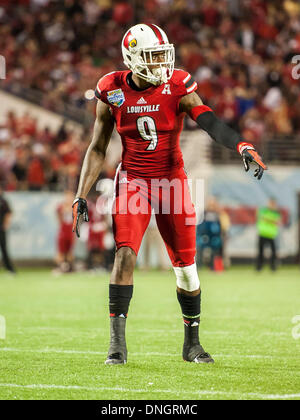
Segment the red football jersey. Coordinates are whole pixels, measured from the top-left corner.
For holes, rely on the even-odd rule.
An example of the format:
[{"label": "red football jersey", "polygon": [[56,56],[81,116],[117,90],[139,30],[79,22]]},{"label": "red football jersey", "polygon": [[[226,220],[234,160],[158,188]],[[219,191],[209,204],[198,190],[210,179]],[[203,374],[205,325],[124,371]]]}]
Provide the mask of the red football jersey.
[{"label": "red football jersey", "polygon": [[184,113],[179,113],[179,103],[182,97],[196,90],[197,84],[188,72],[175,69],[171,79],[166,83],[159,86],[152,86],[143,90],[139,90],[130,81],[131,71],[118,71],[107,74],[100,79],[95,90],[96,97],[109,105],[116,122],[116,128],[121,137],[123,147],[122,160],[122,170],[127,171],[128,177],[155,178],[164,177],[175,169],[183,168],[183,159],[179,143],[179,139],[183,126]]}]

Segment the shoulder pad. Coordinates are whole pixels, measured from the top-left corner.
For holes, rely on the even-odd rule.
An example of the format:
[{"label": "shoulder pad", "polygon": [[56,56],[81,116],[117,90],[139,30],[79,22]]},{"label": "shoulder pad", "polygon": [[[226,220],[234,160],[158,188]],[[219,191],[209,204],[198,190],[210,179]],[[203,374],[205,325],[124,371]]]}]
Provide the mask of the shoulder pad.
[{"label": "shoulder pad", "polygon": [[197,90],[197,83],[190,73],[180,69],[174,69],[174,71],[171,79],[173,83],[177,86],[180,93],[183,96],[193,92]]},{"label": "shoulder pad", "polygon": [[100,99],[106,102],[106,93],[111,90],[118,89],[116,88],[120,87],[121,76],[123,72],[118,71],[114,71],[112,72],[107,74],[101,77],[98,82],[95,90],[95,94],[96,98]]}]

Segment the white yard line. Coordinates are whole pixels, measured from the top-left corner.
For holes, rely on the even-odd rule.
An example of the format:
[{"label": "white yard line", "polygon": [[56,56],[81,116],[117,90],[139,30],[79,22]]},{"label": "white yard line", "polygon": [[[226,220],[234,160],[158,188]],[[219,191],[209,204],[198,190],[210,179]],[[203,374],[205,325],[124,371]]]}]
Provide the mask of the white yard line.
[{"label": "white yard line", "polygon": [[93,351],[68,350],[56,349],[52,348],[36,349],[30,349],[10,348],[0,348],[0,352],[11,352],[32,353],[51,353],[72,354],[85,354],[98,355],[102,355],[107,354],[107,352]]},{"label": "white yard line", "polygon": [[[6,347],[2,348],[0,346],[0,352],[10,352],[33,353],[45,353],[68,354],[96,355],[106,355],[107,352],[84,350],[75,350],[71,349],[67,350],[51,348],[38,349],[14,348],[10,348]],[[216,358],[233,358],[231,359],[240,358],[248,358],[269,359],[285,357],[286,356],[269,355],[253,354],[255,355],[237,354],[214,354],[213,356]],[[180,353],[144,352],[130,352],[130,356],[145,356],[174,357],[181,357]]]},{"label": "white yard line", "polygon": [[211,391],[207,390],[199,391],[188,391],[164,389],[154,389],[152,386],[146,389],[135,389],[115,387],[95,387],[72,385],[37,384],[25,384],[27,385],[4,383],[0,383],[0,387],[5,388],[37,389],[62,390],[66,390],[73,391],[71,390],[98,392],[107,391],[142,393],[154,393],[165,394],[186,395],[193,397],[209,395],[214,396],[220,395],[227,396],[235,395],[237,399],[245,399],[249,398],[264,399],[287,399],[300,398],[300,394],[272,394],[250,393],[246,393],[219,391]]},{"label": "white yard line", "polygon": [[[79,327],[44,327],[39,326],[35,327],[21,327],[17,328],[18,331],[22,331],[31,330],[35,331],[37,330],[44,331],[42,330],[49,331],[55,331],[63,333],[66,329],[69,330],[77,330],[78,334],[82,334],[82,331],[89,332],[89,331],[98,332],[104,332],[103,328]],[[178,334],[182,335],[182,331],[180,327],[179,329],[174,330],[162,329],[135,329],[131,332],[128,328],[128,334],[132,333],[136,334],[137,333],[147,334],[145,333],[154,334],[166,333],[171,334]],[[202,334],[205,335],[223,335],[228,336],[230,333],[230,336],[237,335],[239,336],[242,333],[239,331],[236,332],[232,331],[228,331],[220,330],[218,331],[203,331]],[[262,336],[266,335],[271,336],[291,336],[291,332],[266,331],[262,331],[255,336]]]}]

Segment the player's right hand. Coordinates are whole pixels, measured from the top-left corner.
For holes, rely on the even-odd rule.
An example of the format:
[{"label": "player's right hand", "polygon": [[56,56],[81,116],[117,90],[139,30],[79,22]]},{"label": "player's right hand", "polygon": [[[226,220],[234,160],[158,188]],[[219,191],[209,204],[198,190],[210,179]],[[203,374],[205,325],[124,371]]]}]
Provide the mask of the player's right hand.
[{"label": "player's right hand", "polygon": [[72,231],[75,232],[76,230],[76,234],[79,238],[80,236],[80,226],[84,220],[85,222],[89,222],[87,201],[84,199],[80,198],[76,198],[73,203],[72,207],[73,211],[73,224]]}]

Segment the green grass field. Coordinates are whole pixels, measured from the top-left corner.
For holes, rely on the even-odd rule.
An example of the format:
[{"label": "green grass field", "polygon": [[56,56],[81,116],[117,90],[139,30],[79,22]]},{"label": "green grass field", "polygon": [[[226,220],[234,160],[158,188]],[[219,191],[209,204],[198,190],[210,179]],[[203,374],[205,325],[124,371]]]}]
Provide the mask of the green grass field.
[{"label": "green grass field", "polygon": [[0,314],[6,319],[6,338],[0,340],[0,399],[52,399],[146,400],[153,399],[167,400],[234,399],[300,399],[300,339],[293,338],[292,331],[296,326],[291,320],[300,313],[300,270],[296,268],[282,268],[274,275],[267,269],[258,275],[251,267],[239,267],[222,274],[200,271],[202,294],[201,341],[205,349],[213,355],[216,364],[200,365],[183,362],[181,358],[183,331],[179,305],[176,299],[174,276],[172,272],[136,272],[134,294],[127,323],[128,364],[121,366],[104,366],[109,340],[108,295],[109,275],[73,274],[55,277],[48,271],[23,271],[15,278],[8,277],[4,272],[0,272]]}]

